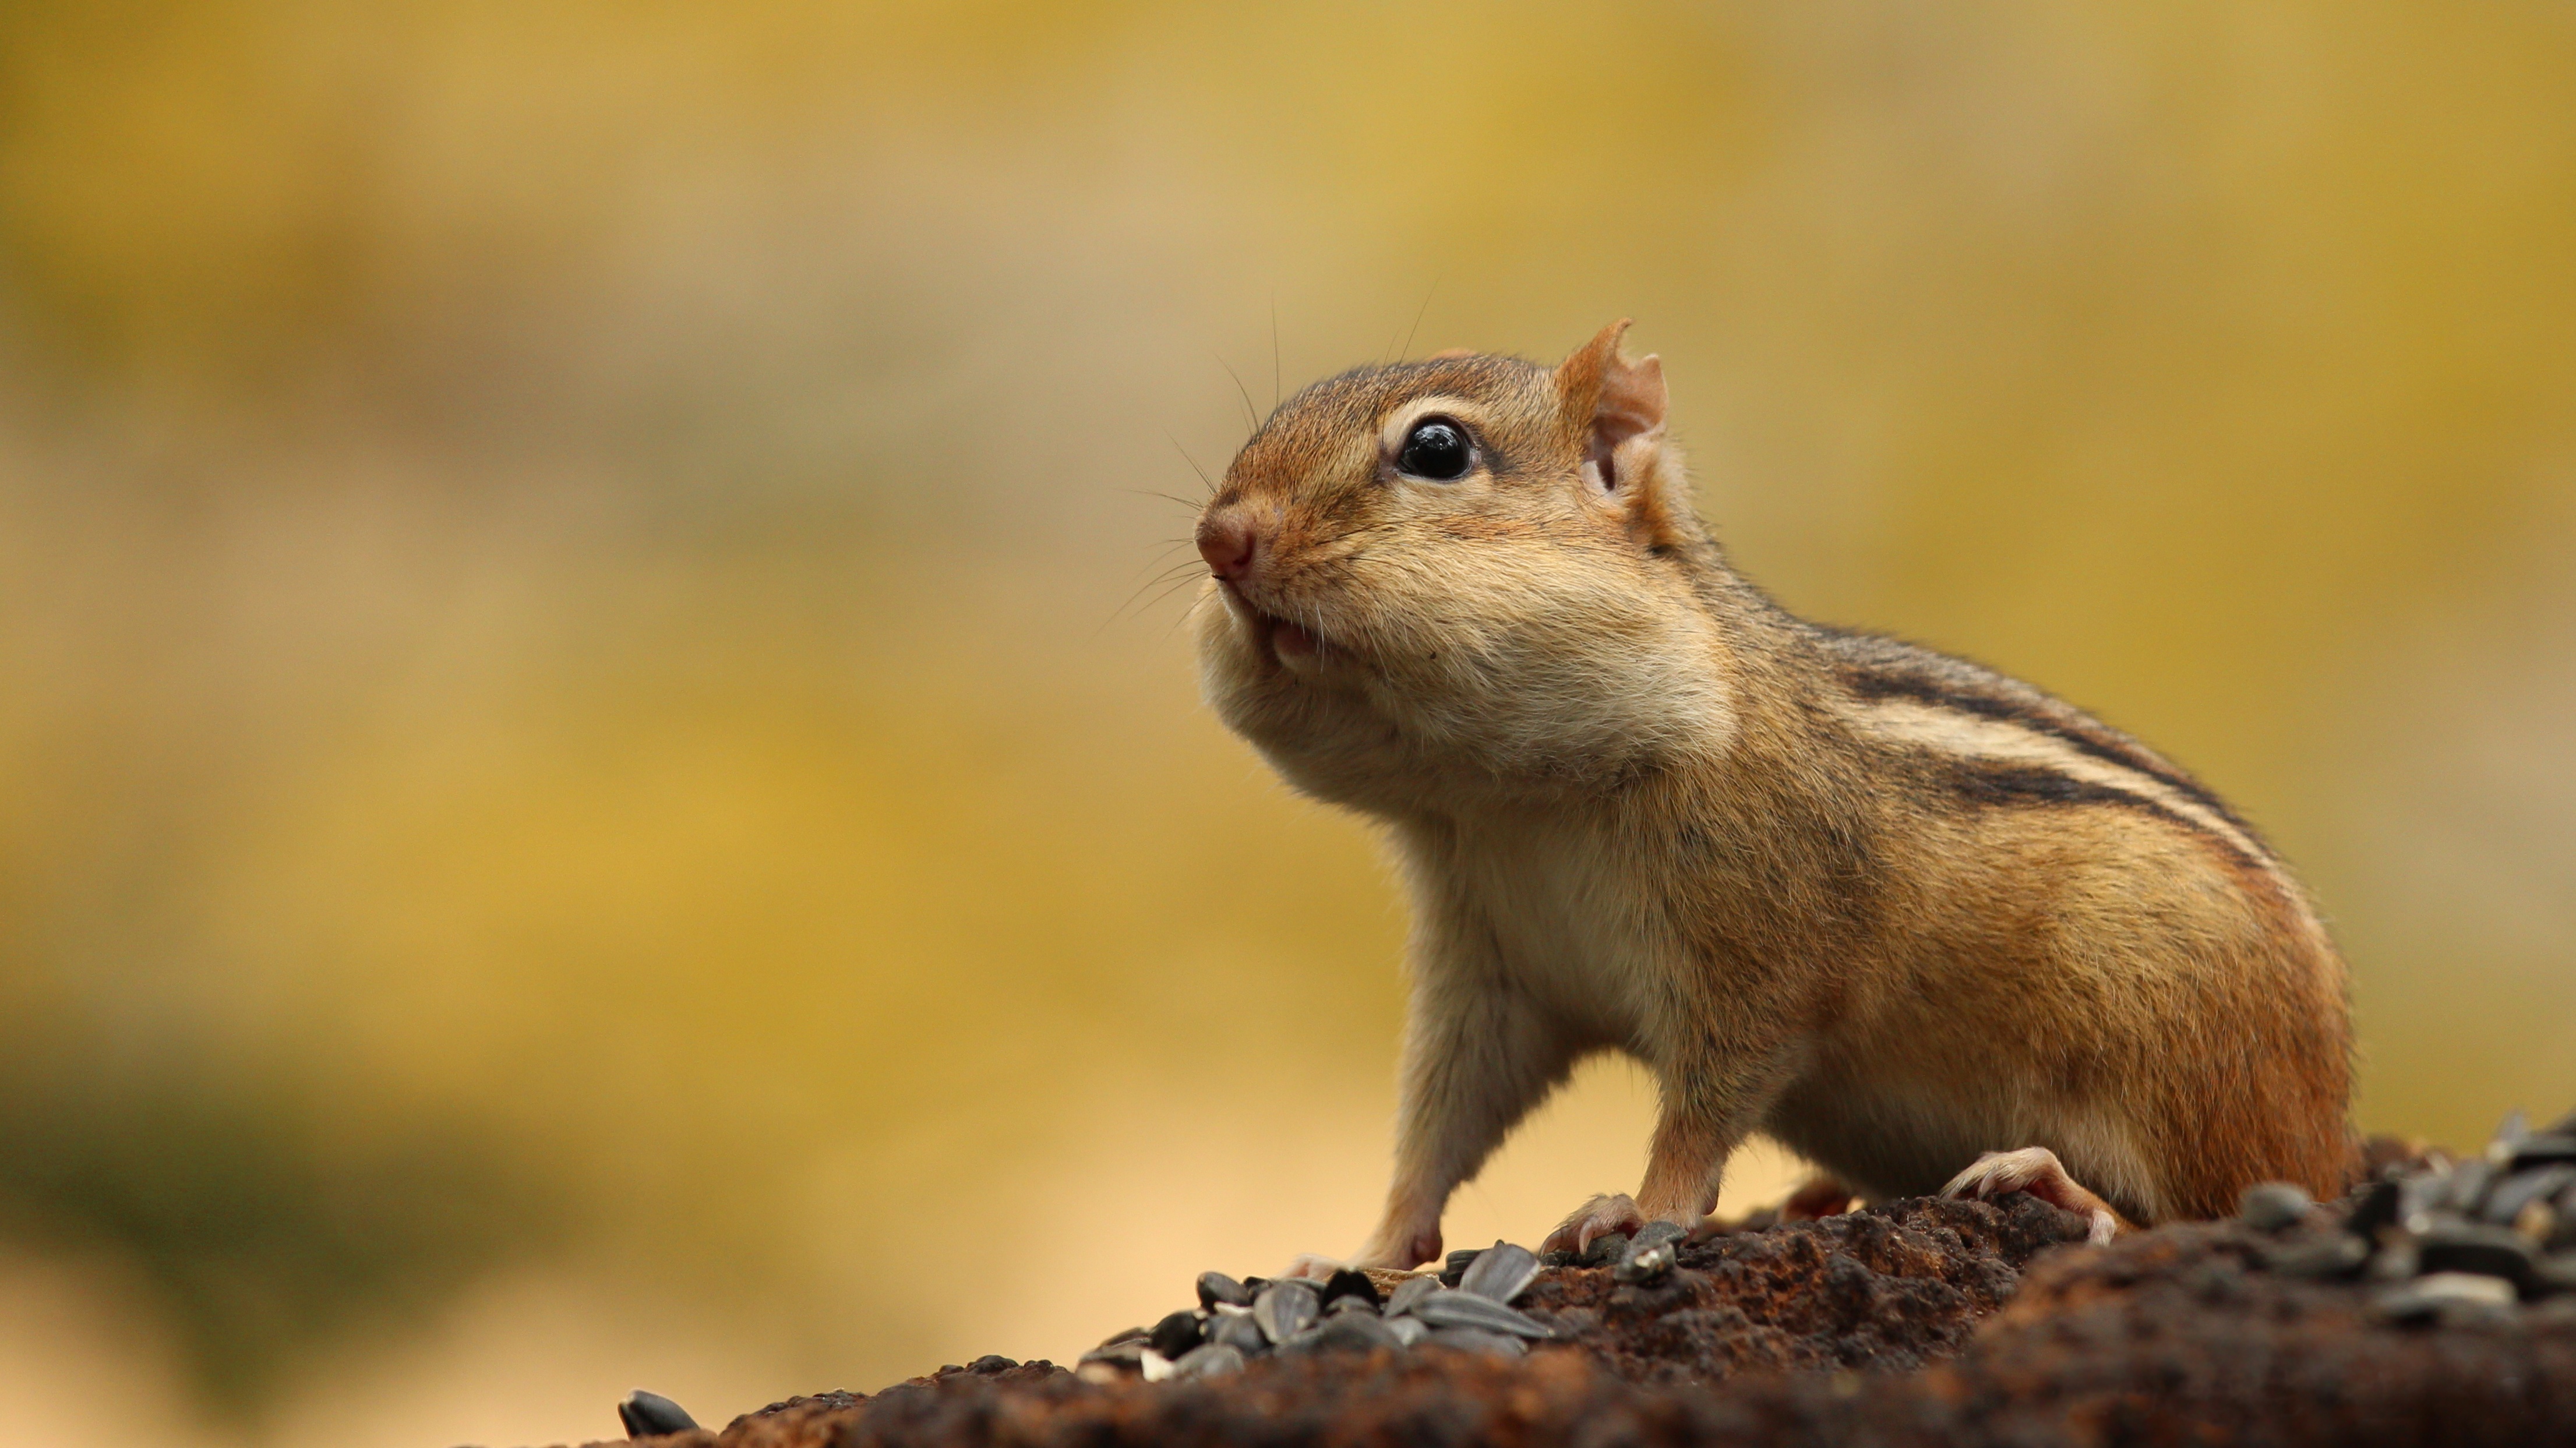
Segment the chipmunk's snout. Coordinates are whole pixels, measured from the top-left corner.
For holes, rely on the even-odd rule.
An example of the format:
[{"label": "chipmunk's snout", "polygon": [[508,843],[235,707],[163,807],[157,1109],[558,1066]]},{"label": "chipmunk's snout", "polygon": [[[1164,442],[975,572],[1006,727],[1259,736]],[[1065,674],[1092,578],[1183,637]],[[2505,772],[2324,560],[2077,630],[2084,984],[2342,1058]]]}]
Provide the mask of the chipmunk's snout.
[{"label": "chipmunk's snout", "polygon": [[1260,531],[1249,517],[1235,508],[1211,509],[1202,516],[1196,531],[1195,543],[1215,578],[1240,586],[1249,578],[1261,547]]},{"label": "chipmunk's snout", "polygon": [[1302,672],[1313,668],[1321,647],[1316,636],[1303,626],[1266,611],[1279,606],[1257,575],[1265,551],[1275,551],[1276,541],[1252,512],[1235,504],[1211,509],[1199,521],[1195,538],[1199,551],[1248,629],[1255,647],[1291,670]]}]

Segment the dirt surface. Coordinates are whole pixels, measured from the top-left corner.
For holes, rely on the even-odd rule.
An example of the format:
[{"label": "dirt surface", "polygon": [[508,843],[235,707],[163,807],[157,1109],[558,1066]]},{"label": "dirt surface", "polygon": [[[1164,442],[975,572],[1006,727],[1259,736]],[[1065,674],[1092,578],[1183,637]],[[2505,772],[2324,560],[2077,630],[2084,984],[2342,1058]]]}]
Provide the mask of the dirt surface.
[{"label": "dirt surface", "polygon": [[1682,1247],[1679,1268],[1660,1284],[1616,1284],[1603,1268],[1547,1271],[1518,1303],[1619,1376],[1638,1383],[1702,1383],[1761,1369],[1911,1369],[1954,1355],[1966,1345],[1976,1324],[2013,1296],[2023,1265],[2044,1248],[2083,1239],[2082,1220],[2016,1193],[1995,1205],[1916,1198],[1871,1210],[1722,1237]]},{"label": "dirt surface", "polygon": [[2332,1237],[2338,1208],[2272,1234],[2236,1222],[2178,1225],[2087,1248],[2077,1219],[2018,1195],[1994,1204],[1906,1200],[1854,1214],[1690,1243],[1661,1282],[1619,1284],[1604,1268],[1551,1268],[1517,1301],[1560,1335],[1519,1360],[1443,1351],[1263,1356],[1235,1375],[1204,1380],[1087,1382],[1052,1364],[986,1359],[864,1396],[836,1393],[772,1406],[725,1428],[656,1439],[670,1448],[820,1448],[824,1445],[1395,1444],[2576,1444],[2576,1296],[2405,1327],[2382,1320],[2369,1280],[2308,1280],[2268,1269],[2283,1249]]}]

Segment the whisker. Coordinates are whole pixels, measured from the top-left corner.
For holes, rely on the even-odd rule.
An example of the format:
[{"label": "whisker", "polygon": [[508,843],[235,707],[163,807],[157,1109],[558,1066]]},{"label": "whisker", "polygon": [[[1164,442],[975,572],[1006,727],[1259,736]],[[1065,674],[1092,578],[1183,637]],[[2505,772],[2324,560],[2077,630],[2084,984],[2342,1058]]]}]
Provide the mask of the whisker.
[{"label": "whisker", "polygon": [[1216,485],[1206,472],[1177,440],[1176,436],[1167,432],[1167,438],[1193,470],[1199,476],[1212,496],[1217,490]]},{"label": "whisker", "polygon": [[1197,558],[1174,561],[1157,560],[1152,567],[1152,574],[1144,581],[1148,584],[1157,583],[1176,574],[1203,571],[1206,565]]},{"label": "whisker", "polygon": [[1166,540],[1155,556],[1142,566],[1141,572],[1145,573],[1141,587],[1150,587],[1178,573],[1194,572],[1206,568],[1204,562],[1196,556],[1173,560],[1171,555],[1180,549],[1192,546],[1192,540]]},{"label": "whisker", "polygon": [[1134,496],[1155,498],[1171,502],[1195,511],[1203,507],[1203,501],[1196,501],[1149,489],[1136,489],[1131,488],[1119,490]]},{"label": "whisker", "polygon": [[1143,586],[1151,586],[1176,575],[1185,575],[1206,570],[1206,564],[1196,556],[1173,561],[1170,556],[1173,550],[1168,548],[1145,566],[1152,571],[1143,580]]},{"label": "whisker", "polygon": [[1372,523],[1355,525],[1329,537],[1312,541],[1302,546],[1309,550],[1328,547],[1350,538],[1373,532],[1389,531],[1395,526],[1390,523]]},{"label": "whisker", "polygon": [[1402,355],[1409,355],[1415,335],[1431,301],[1439,285],[1439,279],[1435,278],[1425,296],[1411,327],[1407,331]]},{"label": "whisker", "polygon": [[1178,615],[1167,628],[1166,637],[1190,620],[1200,608],[1207,606],[1210,600],[1208,595],[1201,595]]},{"label": "whisker", "polygon": [[1261,424],[1260,417],[1241,378],[1219,353],[1216,358],[1234,381],[1246,411],[1248,428],[1247,437],[1253,432],[1257,432]]},{"label": "whisker", "polygon": [[[1166,631],[1166,635],[1191,619],[1199,609],[1207,605],[1212,595],[1202,594],[1194,598],[1174,619]],[[1148,610],[1160,606],[1184,585],[1177,584],[1166,589],[1145,606]]]},{"label": "whisker", "polygon": [[[1117,622],[1132,611],[1139,614],[1152,610],[1176,592],[1192,583],[1196,574],[1203,570],[1196,568],[1186,568],[1174,577],[1174,570],[1168,569],[1140,585],[1127,600],[1094,630],[1095,636]],[[1149,591],[1155,591],[1149,600],[1145,596]]]}]

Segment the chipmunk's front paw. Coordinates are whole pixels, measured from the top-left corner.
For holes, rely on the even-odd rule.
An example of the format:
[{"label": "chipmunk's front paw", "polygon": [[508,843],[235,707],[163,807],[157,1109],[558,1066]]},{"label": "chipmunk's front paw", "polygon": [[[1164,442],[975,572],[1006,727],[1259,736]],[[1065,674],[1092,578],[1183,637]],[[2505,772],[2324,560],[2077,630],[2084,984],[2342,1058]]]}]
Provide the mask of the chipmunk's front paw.
[{"label": "chipmunk's front paw", "polygon": [[1348,1264],[1336,1259],[1310,1253],[1297,1255],[1279,1275],[1280,1279],[1309,1279],[1319,1281],[1327,1280],[1337,1271],[1344,1270]]},{"label": "chipmunk's front paw", "polygon": [[2121,1227],[2123,1221],[2105,1200],[2072,1179],[2054,1152],[2039,1146],[2012,1151],[1987,1153],[1943,1187],[1941,1195],[1952,1198],[1989,1199],[2019,1190],[2087,1219],[2090,1224],[2089,1240],[2095,1245],[2107,1244]]},{"label": "chipmunk's front paw", "polygon": [[1547,1236],[1541,1247],[1542,1252],[1568,1251],[1580,1254],[1587,1251],[1594,1239],[1613,1233],[1633,1234],[1645,1224],[1645,1219],[1634,1199],[1626,1194],[1595,1196],[1569,1216]]},{"label": "chipmunk's front paw", "polygon": [[1417,1265],[1437,1259],[1441,1255],[1442,1237],[1436,1222],[1428,1227],[1408,1227],[1384,1229],[1347,1262],[1314,1254],[1300,1254],[1281,1275],[1286,1278],[1328,1279],[1337,1271],[1348,1269],[1409,1271]]}]

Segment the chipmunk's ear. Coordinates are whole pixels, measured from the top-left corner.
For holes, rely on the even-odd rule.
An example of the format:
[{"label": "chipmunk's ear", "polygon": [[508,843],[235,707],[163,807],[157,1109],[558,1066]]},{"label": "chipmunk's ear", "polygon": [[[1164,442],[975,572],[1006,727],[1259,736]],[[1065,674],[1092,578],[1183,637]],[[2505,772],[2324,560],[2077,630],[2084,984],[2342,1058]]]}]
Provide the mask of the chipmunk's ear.
[{"label": "chipmunk's ear", "polygon": [[1649,546],[1670,546],[1698,539],[1700,532],[1680,460],[1665,434],[1667,392],[1658,356],[1630,361],[1619,348],[1630,321],[1624,318],[1608,326],[1559,365],[1553,376],[1563,421],[1582,446],[1580,467],[1586,488],[1625,513],[1632,533]]}]

